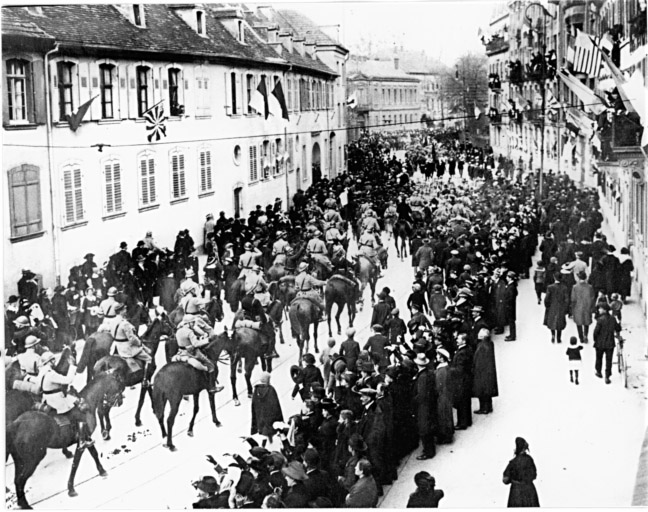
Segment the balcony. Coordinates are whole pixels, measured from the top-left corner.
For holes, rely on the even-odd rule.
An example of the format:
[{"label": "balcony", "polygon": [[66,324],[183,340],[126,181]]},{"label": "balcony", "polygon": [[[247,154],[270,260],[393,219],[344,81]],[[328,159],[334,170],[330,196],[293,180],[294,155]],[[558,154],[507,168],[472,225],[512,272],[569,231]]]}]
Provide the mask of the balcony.
[{"label": "balcony", "polygon": [[488,86],[490,90],[496,91],[500,91],[501,89],[501,81],[499,75],[495,73],[490,73],[492,74],[489,74]]},{"label": "balcony", "polygon": [[486,54],[489,56],[497,54],[509,50],[509,42],[502,37],[495,36],[485,45],[486,49]]},{"label": "balcony", "polygon": [[635,114],[624,115],[622,114],[614,117],[613,121],[602,130],[600,135],[601,143],[602,161],[615,161],[636,154],[642,155],[641,150],[641,140],[643,132],[643,128],[640,124],[639,117]]}]

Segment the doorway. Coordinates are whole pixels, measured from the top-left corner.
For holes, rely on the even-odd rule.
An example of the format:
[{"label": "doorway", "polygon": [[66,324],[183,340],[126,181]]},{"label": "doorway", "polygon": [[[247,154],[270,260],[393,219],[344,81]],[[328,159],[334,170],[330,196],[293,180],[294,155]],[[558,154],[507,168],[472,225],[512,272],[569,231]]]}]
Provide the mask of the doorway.
[{"label": "doorway", "polygon": [[242,187],[239,186],[235,188],[233,192],[234,196],[233,195],[234,203],[234,218],[241,217],[243,213],[242,210]]},{"label": "doorway", "polygon": [[313,146],[312,153],[311,167],[312,169],[312,183],[315,184],[320,181],[322,176],[321,171],[321,152],[320,148],[319,143],[315,142]]}]

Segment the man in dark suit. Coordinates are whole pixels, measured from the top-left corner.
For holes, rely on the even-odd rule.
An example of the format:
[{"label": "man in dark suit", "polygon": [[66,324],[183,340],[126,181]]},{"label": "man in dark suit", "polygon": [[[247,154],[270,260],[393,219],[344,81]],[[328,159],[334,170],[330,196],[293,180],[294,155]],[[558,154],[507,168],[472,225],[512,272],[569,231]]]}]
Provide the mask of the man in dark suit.
[{"label": "man in dark suit", "polygon": [[386,295],[384,292],[380,292],[378,295],[379,302],[373,306],[373,310],[371,322],[371,326],[372,325],[380,324],[385,330],[392,308],[386,301]]},{"label": "man in dark suit", "polygon": [[218,481],[212,476],[204,476],[199,481],[193,482],[193,486],[199,492],[199,501],[192,504],[192,508],[197,509],[211,509],[220,508],[223,500],[217,496],[219,489]]},{"label": "man in dark suit", "polygon": [[367,341],[362,350],[367,350],[371,354],[378,358],[378,370],[381,375],[385,373],[386,369],[389,365],[389,359],[386,347],[390,344],[388,338],[382,334],[383,332],[383,328],[381,324],[378,323],[372,326],[374,333]]},{"label": "man in dark suit", "polygon": [[606,384],[611,384],[610,380],[613,354],[615,347],[615,333],[621,332],[621,326],[609,312],[610,308],[607,304],[602,303],[597,306],[598,311],[598,315],[593,335],[594,341],[594,347],[596,352],[595,373],[597,377],[602,378],[602,373],[601,375],[603,357],[604,355],[606,360],[605,379]]},{"label": "man in dark suit", "polygon": [[330,499],[331,495],[331,483],[329,473],[319,468],[320,462],[320,456],[317,450],[310,448],[304,452],[304,464],[308,478],[304,483],[308,495],[309,503],[315,500],[319,497],[325,497]]},{"label": "man in dark suit", "polygon": [[360,346],[358,342],[354,340],[355,328],[349,327],[346,332],[348,338],[342,344],[340,350],[340,355],[344,357],[348,370],[352,372],[356,370],[356,364],[360,351]]},{"label": "man in dark suit", "polygon": [[459,334],[457,340],[457,349],[452,359],[450,366],[451,389],[453,390],[453,405],[457,412],[457,424],[455,428],[458,430],[464,430],[472,425],[472,412],[471,408],[473,356],[473,351],[467,344],[467,338],[465,334]]},{"label": "man in dark suit", "polygon": [[417,458],[417,460],[426,460],[434,457],[436,453],[435,441],[434,439],[437,420],[437,402],[436,379],[434,373],[429,367],[430,361],[424,353],[419,353],[414,361],[418,368],[418,372],[413,381],[413,399],[415,415],[417,420],[418,433],[422,444],[422,452]]}]

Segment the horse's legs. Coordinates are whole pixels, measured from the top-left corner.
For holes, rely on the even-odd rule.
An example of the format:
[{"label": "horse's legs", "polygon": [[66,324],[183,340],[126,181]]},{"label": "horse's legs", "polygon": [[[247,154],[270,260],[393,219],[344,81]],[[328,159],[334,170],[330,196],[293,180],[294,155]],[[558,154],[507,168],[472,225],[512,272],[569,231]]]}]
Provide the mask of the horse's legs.
[{"label": "horse's legs", "polygon": [[247,387],[248,394],[248,398],[252,398],[253,392],[251,381],[251,377],[254,367],[256,363],[256,358],[251,356],[245,358],[245,379]]},{"label": "horse's legs", "polygon": [[215,394],[213,393],[208,393],[208,399],[212,415],[212,420],[214,424],[218,427],[222,426],[221,422],[218,420],[216,412],[215,401]]},{"label": "horse's legs", "polygon": [[[333,336],[332,335],[331,324],[331,315],[333,302],[331,301],[326,301],[325,312],[326,310],[326,318],[328,329],[329,337]],[[340,334],[339,329],[339,320],[338,323],[338,334]],[[336,319],[339,318],[339,313],[337,316],[336,314]],[[338,314],[339,312],[339,304],[338,306]]]},{"label": "horse's legs", "polygon": [[141,385],[139,398],[135,416],[135,425],[139,428],[142,424],[140,417],[140,415],[144,400],[148,389],[150,389],[150,386],[145,387]]},{"label": "horse's legs", "polygon": [[75,477],[80,461],[82,455],[86,448],[82,448],[77,444],[69,477],[68,484],[68,495],[71,497],[75,497],[78,495],[74,488],[74,481]]},{"label": "horse's legs", "polygon": [[315,353],[319,353],[319,350],[317,342],[318,336],[318,323],[317,320],[314,324],[314,345]]},{"label": "horse's legs", "polygon": [[180,398],[174,401],[176,402],[170,401],[170,410],[169,415],[167,419],[167,442],[164,446],[170,449],[170,451],[175,451],[178,449],[173,445],[172,438],[172,432],[175,420],[179,408]]},{"label": "horse's legs", "polygon": [[38,447],[38,449],[29,453],[30,460],[25,460],[22,454],[12,451],[12,455],[15,465],[15,473],[14,482],[16,490],[17,502],[18,506],[23,509],[32,509],[26,499],[25,492],[25,487],[28,480],[33,474],[40,463],[46,455],[46,447]]},{"label": "horse's legs", "polygon": [[108,475],[101,463],[99,457],[96,447],[92,445],[88,447],[88,450],[94,461],[100,476],[105,477]]},{"label": "horse's legs", "polygon": [[238,362],[239,356],[237,355],[232,356],[234,357],[230,357],[230,380],[233,394],[232,397],[234,401],[235,406],[239,406],[240,402],[238,397],[236,385],[236,376],[237,372],[236,369]]},{"label": "horse's legs", "polygon": [[[341,336],[341,327],[340,320],[343,309],[343,305],[342,304],[338,304],[337,311],[335,318],[337,326],[337,334]],[[330,319],[329,322],[329,336],[331,336],[330,327]],[[350,311],[350,309],[347,303],[347,307]]]},{"label": "horse's legs", "polygon": [[70,452],[68,448],[63,448],[62,451],[63,455],[68,459],[71,459],[73,456],[74,455]]},{"label": "horse's legs", "polygon": [[187,434],[191,437],[193,437],[193,430],[195,419],[198,413],[199,409],[199,396],[200,396],[199,392],[194,394],[193,395],[193,414],[189,427]]}]

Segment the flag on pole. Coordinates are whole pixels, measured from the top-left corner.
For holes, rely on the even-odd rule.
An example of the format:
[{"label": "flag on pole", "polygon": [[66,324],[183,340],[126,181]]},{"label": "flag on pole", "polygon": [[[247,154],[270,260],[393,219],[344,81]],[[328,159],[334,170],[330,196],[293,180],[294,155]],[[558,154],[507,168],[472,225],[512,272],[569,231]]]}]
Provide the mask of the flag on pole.
[{"label": "flag on pole", "polygon": [[166,136],[166,128],[165,123],[168,119],[164,114],[163,102],[161,101],[144,112],[143,116],[146,121],[146,129],[148,133],[147,138],[150,143],[155,137],[155,141],[159,141],[161,138]]},{"label": "flag on pole", "polygon": [[573,71],[579,73],[584,73],[593,78],[597,78],[599,74],[602,63],[602,49],[609,51],[612,49],[612,43],[607,38],[599,37],[593,37],[577,29],[577,34],[574,47]]},{"label": "flag on pole", "polygon": [[604,52],[603,59],[610,71],[618,90],[620,96],[624,103],[626,110],[637,113],[642,120],[642,124],[646,123],[645,101],[646,89],[643,83],[643,79],[640,71],[638,70],[632,75],[630,79],[626,79],[621,71],[612,61],[613,60]]},{"label": "flag on pole", "polygon": [[594,93],[594,92],[581,82],[575,77],[564,70],[560,70],[558,74],[567,87],[584,103],[585,108],[597,115],[604,111],[606,107],[605,101]]},{"label": "flag on pole", "polygon": [[352,109],[357,107],[357,93],[354,91],[348,98],[346,102],[347,107],[352,108]]},{"label": "flag on pole", "polygon": [[70,129],[74,132],[76,132],[92,102],[98,95],[96,95],[89,100],[78,108],[76,112],[70,115],[66,115],[65,118],[69,125]]},{"label": "flag on pole", "polygon": [[272,92],[272,95],[276,100],[278,104],[279,110],[277,110],[277,114],[281,113],[281,117],[284,119],[289,120],[288,110],[280,79],[279,81],[278,79]]},{"label": "flag on pole", "polygon": [[268,93],[265,81],[265,77],[262,76],[256,89],[252,95],[252,97],[248,105],[258,113],[263,114],[265,119],[269,118],[270,112]]}]

